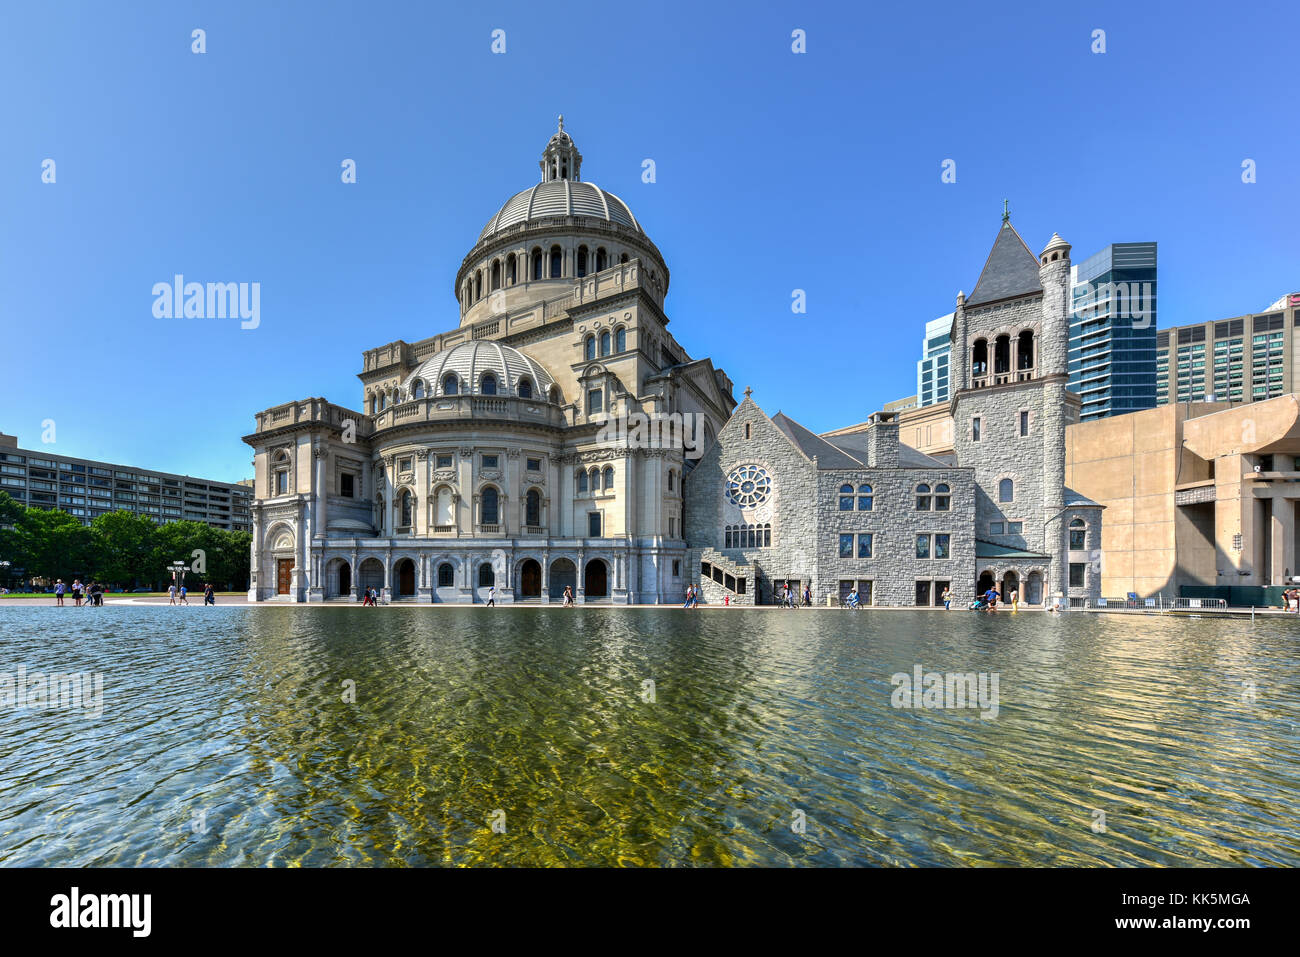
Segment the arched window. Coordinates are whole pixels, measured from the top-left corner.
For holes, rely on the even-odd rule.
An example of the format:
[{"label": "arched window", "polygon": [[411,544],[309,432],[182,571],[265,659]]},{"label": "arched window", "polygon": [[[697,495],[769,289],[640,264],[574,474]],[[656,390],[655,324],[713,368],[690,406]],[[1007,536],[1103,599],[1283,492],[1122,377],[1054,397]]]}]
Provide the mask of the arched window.
[{"label": "arched window", "polygon": [[425,394],[424,384],[421,380],[415,379],[412,384],[412,398],[417,399],[423,398]]},{"label": "arched window", "polygon": [[517,390],[520,398],[529,399],[533,398],[533,385],[530,378],[526,377],[521,377],[518,384]]},{"label": "arched window", "polygon": [[762,527],[763,543],[763,547],[771,547],[771,523],[765,523]]},{"label": "arched window", "polygon": [[455,524],[453,493],[449,487],[443,486],[438,490],[435,501],[435,511],[434,522],[435,526],[449,527]]},{"label": "arched window", "polygon": [[946,484],[937,484],[935,488],[934,506],[936,511],[946,511],[950,510],[950,487]]},{"label": "arched window", "polygon": [[552,386],[548,393],[548,401],[552,404],[558,405],[560,401],[560,395],[557,386]]},{"label": "arched window", "polygon": [[600,354],[603,356],[608,356],[611,351],[611,337],[609,332],[606,331],[600,334]]},{"label": "arched window", "polygon": [[1034,365],[1034,334],[1032,330],[1024,330],[1018,335],[1017,362],[1017,370],[1031,370]]},{"label": "arched window", "polygon": [[377,399],[377,411],[383,411],[387,406],[387,394],[383,392],[379,392]]},{"label": "arched window", "polygon": [[479,587],[490,587],[494,585],[495,579],[495,575],[492,566],[490,562],[483,562],[479,567],[478,579]]},{"label": "arched window", "polygon": [[563,270],[563,253],[560,245],[552,245],[550,252],[550,278],[562,278]]},{"label": "arched window", "polygon": [[452,587],[454,580],[454,571],[451,564],[445,562],[438,565],[437,576],[437,581],[438,587]]},{"label": "arched window", "polygon": [[481,381],[480,394],[485,395],[497,395],[497,380],[494,374],[488,373],[483,376]]},{"label": "arched window", "polygon": [[588,258],[588,248],[584,245],[580,245],[577,252],[576,273],[577,277],[582,277],[587,274]]},{"label": "arched window", "polygon": [[541,494],[535,489],[530,489],[526,496],[525,503],[525,524],[529,526],[540,526]]},{"label": "arched window", "polygon": [[579,470],[576,477],[577,481],[577,490],[579,494],[584,494],[588,492],[588,476],[586,470]]},{"label": "arched window", "polygon": [[604,486],[605,490],[611,490],[614,486],[614,470],[612,467],[606,466],[603,473],[604,479]]},{"label": "arched window", "polygon": [[599,469],[595,467],[590,469],[589,474],[590,482],[593,493],[601,490],[601,478]]},{"label": "arched window", "polygon": [[981,376],[987,374],[988,368],[988,342],[984,339],[977,339],[973,345],[972,354],[971,372],[973,376]]},{"label": "arched window", "polygon": [[852,484],[845,484],[840,487],[839,510],[844,511],[852,510],[854,506],[853,494],[854,490]]},{"label": "arched window", "polygon": [[669,491],[674,491],[674,470],[669,469],[667,475],[667,486]]},{"label": "arched window", "polygon": [[508,285],[514,285],[517,281],[517,258],[513,255],[507,258],[506,279]]},{"label": "arched window", "polygon": [[1010,337],[1006,335],[1000,335],[995,339],[994,348],[994,374],[1003,374],[1010,371]]},{"label": "arched window", "polygon": [[403,528],[409,528],[413,525],[414,502],[414,498],[412,494],[409,490],[404,490],[401,494],[399,501],[399,525]]},{"label": "arched window", "polygon": [[494,260],[491,266],[490,281],[490,290],[495,291],[501,287],[501,264],[499,260]]},{"label": "arched window", "polygon": [[927,511],[931,509],[931,490],[929,484],[921,483],[916,488],[916,509],[920,511]]},{"label": "arched window", "polygon": [[1069,524],[1069,548],[1072,550],[1081,550],[1085,548],[1086,528],[1085,522],[1080,518],[1073,518]]},{"label": "arched window", "polygon": [[857,508],[861,511],[870,511],[873,507],[873,492],[872,487],[868,484],[863,484],[858,486],[858,493]]},{"label": "arched window", "polygon": [[1014,484],[1012,479],[1008,478],[1004,478],[999,481],[999,502],[1005,503],[1014,501]]},{"label": "arched window", "polygon": [[482,288],[483,278],[481,270],[476,272],[475,277],[475,289],[474,298],[476,302],[482,298]]},{"label": "arched window", "polygon": [[543,277],[543,255],[540,248],[535,248],[532,253],[532,266],[531,275],[533,280],[541,280]]},{"label": "arched window", "polygon": [[608,259],[606,251],[603,247],[598,247],[596,253],[596,270],[599,271],[604,270],[608,265]]},{"label": "arched window", "polygon": [[620,264],[626,264],[629,260],[628,253],[622,253],[619,260]]},{"label": "arched window", "polygon": [[585,341],[585,359],[592,360],[596,358],[596,339],[594,335],[588,335]]},{"label": "arched window", "polygon": [[449,373],[444,377],[442,385],[443,394],[448,396],[458,394],[458,381],[455,374]]},{"label": "arched window", "polygon": [[498,524],[499,518],[499,493],[495,487],[489,486],[483,490],[481,497],[481,524],[488,525]]},{"label": "arched window", "polygon": [[621,353],[626,351],[626,328],[620,327],[615,334],[615,353]]}]

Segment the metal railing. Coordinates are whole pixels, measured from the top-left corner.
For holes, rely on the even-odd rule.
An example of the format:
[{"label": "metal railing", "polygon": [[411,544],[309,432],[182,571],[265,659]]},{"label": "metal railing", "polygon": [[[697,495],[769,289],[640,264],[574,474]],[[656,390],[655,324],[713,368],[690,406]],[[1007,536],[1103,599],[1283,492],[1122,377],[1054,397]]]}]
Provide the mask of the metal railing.
[{"label": "metal railing", "polygon": [[1200,611],[1226,611],[1228,607],[1226,600],[1219,598],[1118,597],[1083,598],[1071,597],[1069,607],[1090,610],[1101,610],[1115,612],[1155,612],[1193,610]]}]

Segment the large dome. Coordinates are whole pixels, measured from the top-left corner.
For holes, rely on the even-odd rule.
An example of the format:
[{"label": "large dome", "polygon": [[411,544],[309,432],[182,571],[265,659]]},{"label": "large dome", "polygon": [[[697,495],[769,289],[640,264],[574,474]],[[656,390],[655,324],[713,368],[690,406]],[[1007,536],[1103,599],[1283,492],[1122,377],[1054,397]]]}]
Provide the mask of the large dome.
[{"label": "large dome", "polygon": [[[545,369],[526,355],[497,341],[485,339],[463,343],[435,354],[417,367],[405,383],[405,394],[415,396],[417,379],[424,395],[465,394],[482,394],[484,378],[490,372],[495,378],[495,395],[517,395],[521,380],[529,380],[533,396],[544,399],[555,382]],[[447,378],[450,374],[456,377],[454,394],[447,391]]]},{"label": "large dome", "polygon": [[613,194],[589,182],[566,179],[557,179],[537,184],[516,194],[508,200],[488,222],[480,234],[480,242],[510,226],[530,220],[553,216],[580,216],[600,219],[630,228],[643,234],[640,226],[626,203]]}]

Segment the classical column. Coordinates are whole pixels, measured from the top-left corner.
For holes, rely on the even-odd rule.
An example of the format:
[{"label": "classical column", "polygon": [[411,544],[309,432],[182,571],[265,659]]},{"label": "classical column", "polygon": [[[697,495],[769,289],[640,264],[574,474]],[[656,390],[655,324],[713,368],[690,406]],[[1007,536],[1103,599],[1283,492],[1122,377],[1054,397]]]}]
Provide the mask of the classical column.
[{"label": "classical column", "polygon": [[509,537],[513,530],[518,531],[523,526],[523,516],[512,513],[511,508],[517,509],[521,507],[522,501],[521,495],[520,452],[516,447],[506,451],[506,466],[502,487],[507,491],[508,499],[503,496],[501,516],[502,536]]},{"label": "classical column", "polygon": [[326,534],[327,487],[328,465],[328,449],[322,445],[316,445],[313,449],[313,454],[315,465],[315,499],[314,538],[323,539]]},{"label": "classical column", "polygon": [[358,559],[358,554],[355,544],[351,552],[350,573],[350,582],[351,586],[350,591],[351,596],[354,601],[359,600],[358,569],[357,565]]},{"label": "classical column", "polygon": [[429,495],[430,491],[429,470],[429,450],[421,449],[416,451],[416,506],[413,516],[413,535],[420,536],[427,536],[432,532],[429,526],[428,517],[430,508]]},{"label": "classical column", "polygon": [[474,493],[473,472],[473,457],[474,451],[472,447],[461,447],[458,451],[457,471],[459,495],[458,501],[464,501],[468,506],[467,512],[457,507],[455,513],[457,535],[466,534],[473,535],[476,518],[474,511],[477,497]]}]

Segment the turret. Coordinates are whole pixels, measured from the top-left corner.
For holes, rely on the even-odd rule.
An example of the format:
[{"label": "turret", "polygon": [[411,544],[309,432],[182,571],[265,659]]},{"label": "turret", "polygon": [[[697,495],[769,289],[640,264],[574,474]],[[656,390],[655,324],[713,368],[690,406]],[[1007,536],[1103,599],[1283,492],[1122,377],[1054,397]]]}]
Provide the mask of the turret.
[{"label": "turret", "polygon": [[1039,256],[1039,281],[1043,290],[1040,375],[1047,376],[1058,374],[1064,375],[1068,372],[1067,358],[1069,331],[1070,278],[1071,267],[1070,254],[1071,246],[1055,232]]}]

